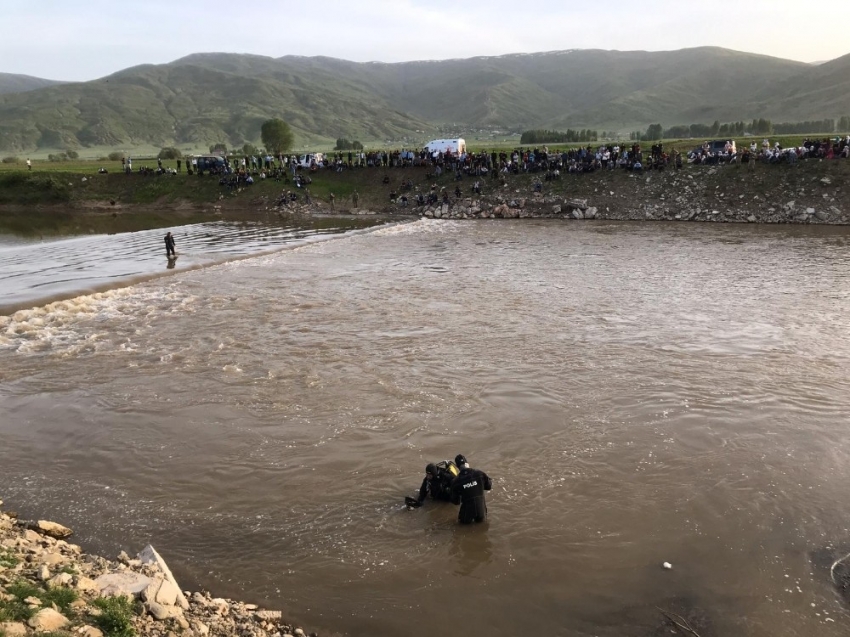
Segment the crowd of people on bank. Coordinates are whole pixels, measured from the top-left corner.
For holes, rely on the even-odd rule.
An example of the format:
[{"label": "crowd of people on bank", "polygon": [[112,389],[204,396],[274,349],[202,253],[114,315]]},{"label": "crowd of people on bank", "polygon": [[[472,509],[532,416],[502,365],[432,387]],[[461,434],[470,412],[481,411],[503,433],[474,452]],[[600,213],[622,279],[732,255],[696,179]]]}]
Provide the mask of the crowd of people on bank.
[{"label": "crowd of people on bank", "polygon": [[[764,139],[760,146],[755,142],[738,149],[733,142],[707,142],[684,156],[677,150],[668,153],[660,141],[644,151],[640,143],[588,145],[567,149],[550,150],[547,146],[494,151],[431,153],[426,149],[383,151],[352,151],[312,156],[308,166],[297,157],[281,154],[206,159],[188,158],[184,159],[187,174],[208,174],[217,176],[222,187],[232,192],[266,179],[292,184],[293,188],[282,191],[276,204],[283,205],[299,201],[298,190],[302,191],[304,200],[310,202],[307,186],[313,181],[309,174],[325,168],[339,172],[358,169],[406,167],[423,167],[425,180],[435,182],[422,193],[409,177],[389,192],[390,200],[404,207],[411,205],[421,206],[447,203],[464,195],[461,187],[437,189],[436,180],[444,174],[453,175],[453,181],[475,180],[468,190],[480,195],[485,178],[506,184],[511,175],[534,174],[534,189],[541,192],[544,181],[560,180],[563,174],[581,174],[602,171],[625,170],[637,173],[656,170],[681,169],[685,162],[698,165],[743,164],[753,167],[757,164],[794,163],[811,158],[826,160],[850,157],[850,135],[842,138],[805,139],[800,146],[788,147]],[[177,159],[177,169],[164,167],[160,159],[156,166],[142,165],[135,172],[144,175],[180,174],[183,162]],[[122,167],[127,174],[134,172],[131,158],[122,159]],[[390,178],[385,173],[383,183],[389,186]]]}]

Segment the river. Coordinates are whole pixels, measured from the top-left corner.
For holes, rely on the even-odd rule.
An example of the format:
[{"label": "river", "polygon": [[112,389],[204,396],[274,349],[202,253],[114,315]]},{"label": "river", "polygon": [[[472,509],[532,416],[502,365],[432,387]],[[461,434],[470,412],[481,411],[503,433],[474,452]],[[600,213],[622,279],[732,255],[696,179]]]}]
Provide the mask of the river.
[{"label": "river", "polygon": [[[850,265],[847,229],[837,227],[534,221],[449,222],[422,220],[301,241],[273,253],[181,270],[166,276],[52,303],[0,318],[0,493],[24,515],[45,516],[72,526],[85,547],[111,555],[153,542],[183,585],[274,607],[321,634],[427,637],[445,629],[475,636],[501,634],[661,636],[659,607],[688,617],[703,636],[845,635],[850,620],[828,578],[832,559],[850,551],[850,446],[847,417],[850,412]],[[426,464],[461,452],[493,478],[487,524],[460,528],[453,505],[429,502],[419,510],[405,510],[401,500],[418,489]]]}]

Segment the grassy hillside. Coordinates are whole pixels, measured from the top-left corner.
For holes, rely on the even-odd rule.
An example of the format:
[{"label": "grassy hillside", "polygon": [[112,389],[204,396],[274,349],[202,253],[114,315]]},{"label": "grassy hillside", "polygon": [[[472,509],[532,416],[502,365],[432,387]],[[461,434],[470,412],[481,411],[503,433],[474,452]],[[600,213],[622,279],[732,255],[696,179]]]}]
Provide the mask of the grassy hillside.
[{"label": "grassy hillside", "polygon": [[61,82],[25,75],[4,73],[0,73],[0,94],[20,93],[55,85],[61,84]]},{"label": "grassy hillside", "polygon": [[850,98],[850,55],[819,66],[711,47],[666,52],[583,50],[395,64],[350,62],[326,57],[271,57],[217,53],[195,54],[164,65],[141,65],[92,82],[47,87],[21,94],[0,94],[0,153],[46,153],[48,149],[112,148],[121,150],[167,146],[202,148],[220,141],[232,147],[259,140],[260,123],[271,117],[282,117],[294,128],[297,148],[326,147],[342,136],[376,146],[416,146],[441,131],[456,131],[470,137],[483,130],[517,131],[528,128],[586,128],[625,131],[645,128],[650,122],[670,125],[767,118],[782,122],[845,116]]}]

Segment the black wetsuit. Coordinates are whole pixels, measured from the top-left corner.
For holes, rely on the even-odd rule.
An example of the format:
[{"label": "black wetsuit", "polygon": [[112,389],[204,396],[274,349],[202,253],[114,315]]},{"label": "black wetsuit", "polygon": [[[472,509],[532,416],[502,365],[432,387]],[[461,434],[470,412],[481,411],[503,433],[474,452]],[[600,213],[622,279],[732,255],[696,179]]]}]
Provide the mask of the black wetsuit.
[{"label": "black wetsuit", "polygon": [[482,471],[470,468],[463,468],[452,484],[452,503],[461,505],[458,517],[458,521],[462,524],[468,524],[474,522],[482,522],[486,519],[487,511],[485,500],[484,491],[489,491],[492,487],[491,479]]},{"label": "black wetsuit", "polygon": [[452,487],[454,476],[448,471],[442,468],[437,468],[437,475],[430,479],[426,477],[423,481],[419,491],[418,501],[422,504],[425,500],[429,492],[433,499],[445,501],[452,501]]},{"label": "black wetsuit", "polygon": [[171,257],[175,256],[175,242],[173,236],[169,234],[165,236],[165,243],[167,258],[171,258]]}]

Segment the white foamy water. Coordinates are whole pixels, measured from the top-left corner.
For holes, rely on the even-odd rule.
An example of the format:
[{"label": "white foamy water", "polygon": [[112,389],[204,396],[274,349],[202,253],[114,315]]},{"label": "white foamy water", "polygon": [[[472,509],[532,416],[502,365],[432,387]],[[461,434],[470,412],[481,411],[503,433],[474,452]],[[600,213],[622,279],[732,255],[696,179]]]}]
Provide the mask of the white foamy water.
[{"label": "white foamy water", "polygon": [[[269,605],[323,633],[424,636],[448,629],[460,612],[466,634],[662,635],[660,607],[693,618],[701,635],[844,635],[849,619],[829,581],[829,556],[850,550],[850,527],[841,507],[850,480],[850,449],[845,436],[850,364],[847,233],[841,228],[489,221],[464,223],[423,220],[354,234],[24,310],[0,319],[2,496],[24,515],[52,516],[74,527],[85,546],[111,554],[155,543],[184,584]],[[407,512],[401,500],[418,488],[425,464],[462,452],[494,479],[488,524],[461,529],[452,505],[431,503]]]}]

